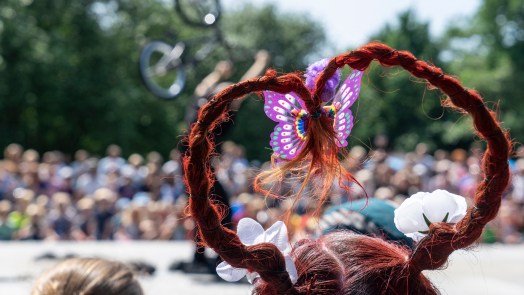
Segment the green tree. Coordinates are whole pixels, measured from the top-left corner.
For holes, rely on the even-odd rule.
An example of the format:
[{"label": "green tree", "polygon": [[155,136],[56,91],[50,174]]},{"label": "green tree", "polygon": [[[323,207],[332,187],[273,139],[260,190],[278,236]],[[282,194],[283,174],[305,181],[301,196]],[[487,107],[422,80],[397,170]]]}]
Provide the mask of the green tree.
[{"label": "green tree", "polygon": [[448,53],[452,68],[464,81],[466,86],[477,89],[483,96],[490,106],[498,110],[505,127],[510,129],[512,135],[520,143],[524,138],[524,126],[521,122],[520,111],[524,109],[524,98],[519,86],[524,84],[524,21],[524,0],[484,0],[476,14],[466,23],[450,28],[447,35],[447,45],[450,49]]},{"label": "green tree", "polygon": [[[127,42],[116,39],[118,31],[114,28],[103,27],[94,8],[102,2],[90,1],[26,1],[8,0],[0,4],[1,25],[0,45],[2,65],[0,69],[0,111],[3,115],[0,120],[1,146],[13,142],[19,142],[26,146],[44,150],[56,149],[71,152],[81,147],[99,153],[112,142],[122,145],[124,149],[142,151],[159,147],[168,143],[164,138],[175,135],[165,128],[169,124],[167,111],[143,90],[138,82],[135,65],[138,48],[135,35],[127,34]],[[142,137],[153,138],[163,129],[165,134],[149,141],[141,140]],[[157,3],[154,8],[164,12],[166,8]],[[114,22],[118,22],[121,16],[115,14]]]},{"label": "green tree", "polygon": [[[140,81],[137,68],[140,47],[150,39],[166,39],[165,32],[175,30],[180,39],[184,39],[209,33],[204,29],[193,29],[183,24],[174,11],[171,2],[158,0],[88,0],[74,1],[54,0],[42,1],[20,0],[5,0],[0,2],[0,114],[0,147],[15,142],[42,151],[56,149],[71,153],[80,147],[100,154],[112,142],[122,146],[125,153],[157,150],[165,154],[178,143],[182,129],[185,106],[191,102],[191,94],[196,84],[213,69],[215,62],[223,58],[220,53],[201,64],[190,73],[184,94],[173,102],[160,101],[148,92]],[[292,67],[302,68],[305,56],[318,49],[323,38],[323,32],[313,23],[294,16],[283,15],[271,7],[256,8],[248,6],[225,17],[223,23],[225,37],[231,36],[231,42],[241,43],[254,53],[256,49],[267,48],[275,57],[275,63],[286,70]],[[301,34],[311,32],[319,41],[318,45],[302,40]],[[234,79],[239,77],[243,68],[247,68],[250,61],[237,64],[238,72]],[[270,39],[261,32],[273,31]],[[251,22],[266,20],[255,26]]]}]

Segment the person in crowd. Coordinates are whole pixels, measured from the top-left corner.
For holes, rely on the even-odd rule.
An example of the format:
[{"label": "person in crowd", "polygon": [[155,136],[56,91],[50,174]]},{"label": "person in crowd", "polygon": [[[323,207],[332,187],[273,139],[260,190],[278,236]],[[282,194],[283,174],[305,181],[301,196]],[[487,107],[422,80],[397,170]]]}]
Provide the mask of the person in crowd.
[{"label": "person in crowd", "polygon": [[9,214],[8,219],[10,223],[16,231],[20,230],[22,227],[26,226],[29,222],[29,218],[26,213],[27,207],[33,202],[35,195],[33,191],[23,188],[18,188],[14,189],[12,193],[15,199],[14,204],[14,210]]},{"label": "person in crowd", "polygon": [[11,210],[11,206],[10,202],[6,200],[2,200],[1,202],[0,200],[0,241],[6,241],[11,240],[15,231],[15,229],[9,221],[8,216]]},{"label": "person in crowd", "polygon": [[49,221],[51,230],[52,230],[54,236],[59,240],[71,240],[72,236],[73,224],[73,217],[77,211],[71,206],[71,197],[69,194],[62,192],[58,192],[53,195],[52,198],[54,206],[50,215]]},{"label": "person in crowd", "polygon": [[77,213],[76,217],[74,218],[72,234],[73,239],[81,241],[86,240],[91,240],[95,239],[96,233],[96,221],[95,217],[94,208],[95,202],[93,198],[88,197],[84,197],[78,201],[76,205]]},{"label": "person in crowd", "polygon": [[14,165],[18,165],[21,162],[24,150],[24,149],[20,144],[14,143],[10,143],[4,150],[4,159],[5,161],[13,163]]},{"label": "person in crowd", "polygon": [[114,215],[114,206],[116,201],[115,194],[113,191],[107,188],[98,188],[94,193],[94,199],[95,203],[94,208],[95,221],[96,225],[95,234],[96,240],[105,240],[112,239],[113,233],[113,226],[112,219]]},{"label": "person in crowd", "polygon": [[28,240],[37,241],[44,240],[47,236],[48,229],[44,219],[44,212],[43,208],[36,204],[31,204],[26,208],[26,213],[29,219],[29,223],[19,230],[17,234],[17,239],[22,240]]},{"label": "person in crowd", "polygon": [[92,195],[95,191],[97,189],[102,187],[102,183],[97,175],[98,165],[98,160],[95,158],[90,158],[86,160],[86,168],[85,166],[86,171],[82,172],[76,179],[74,183],[74,187],[75,199],[79,199],[87,195]]}]

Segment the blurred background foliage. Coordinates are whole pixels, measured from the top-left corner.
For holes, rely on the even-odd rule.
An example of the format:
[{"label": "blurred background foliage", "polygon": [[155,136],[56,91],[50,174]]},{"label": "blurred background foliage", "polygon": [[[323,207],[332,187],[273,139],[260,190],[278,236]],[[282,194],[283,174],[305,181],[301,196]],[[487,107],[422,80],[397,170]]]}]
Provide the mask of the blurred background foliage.
[{"label": "blurred background foliage", "polygon": [[[173,10],[171,1],[153,0],[80,0],[76,1],[60,0],[35,1],[31,0],[1,0],[0,8],[0,147],[15,142],[40,151],[59,150],[69,153],[81,148],[101,155],[108,144],[115,143],[122,146],[124,153],[158,151],[165,155],[177,145],[186,127],[183,121],[185,108],[197,83],[210,72],[222,57],[219,52],[190,72],[184,94],[175,101],[167,102],[159,100],[147,91],[140,81],[137,64],[139,51],[148,40],[162,39],[173,43],[173,31],[181,39],[207,34],[206,29],[195,29],[184,24]],[[430,36],[428,23],[419,21],[413,12],[408,10],[369,39],[380,40],[395,48],[409,50],[421,59],[429,61],[460,78],[466,87],[479,90],[491,106],[499,110],[505,125],[519,142],[524,136],[524,127],[518,115],[519,110],[524,110],[524,100],[520,87],[524,82],[524,0],[484,0],[479,10],[471,18],[454,22],[443,36]],[[474,139],[470,122],[462,116],[443,109],[439,101],[444,98],[438,91],[428,91],[426,85],[396,69],[385,69],[375,65],[368,71],[359,103],[353,107],[358,119],[350,142],[373,147],[372,138],[378,134],[387,134],[392,149],[413,149],[418,142],[426,142],[433,148],[467,147]],[[319,58],[327,42],[323,28],[311,18],[281,13],[273,6],[261,7],[248,5],[236,11],[227,11],[220,23],[228,42],[252,50],[267,49],[273,57],[271,65],[281,72],[304,70],[308,62]],[[264,117],[260,99],[249,99],[235,118],[234,128],[225,137],[244,145],[251,159],[266,160],[269,153],[267,137],[274,124]],[[237,81],[251,61],[237,64],[232,81]]]}]

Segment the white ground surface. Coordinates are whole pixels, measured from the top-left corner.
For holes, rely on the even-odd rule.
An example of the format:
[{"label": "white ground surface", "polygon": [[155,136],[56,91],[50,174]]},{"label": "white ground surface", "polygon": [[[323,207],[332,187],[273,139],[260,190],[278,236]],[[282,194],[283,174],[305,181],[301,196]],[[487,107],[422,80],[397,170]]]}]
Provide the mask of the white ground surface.
[{"label": "white ground surface", "polygon": [[[0,242],[0,295],[18,295],[29,294],[33,280],[44,270],[54,263],[49,261],[34,261],[35,257],[47,252],[60,256],[71,254],[100,257],[127,261],[140,259],[152,263],[158,268],[154,276],[141,278],[141,282],[147,294],[162,295],[185,294],[226,295],[249,294],[249,284],[235,284],[216,281],[212,276],[204,275],[186,275],[179,272],[168,272],[168,265],[175,260],[189,260],[192,255],[192,244],[188,242],[135,242],[119,243],[115,242],[53,243],[36,243]],[[446,270],[426,273],[443,294],[478,295],[493,295],[497,294],[514,295],[524,295],[524,245],[517,246],[499,245],[485,245],[468,252],[459,251],[454,253]]]}]

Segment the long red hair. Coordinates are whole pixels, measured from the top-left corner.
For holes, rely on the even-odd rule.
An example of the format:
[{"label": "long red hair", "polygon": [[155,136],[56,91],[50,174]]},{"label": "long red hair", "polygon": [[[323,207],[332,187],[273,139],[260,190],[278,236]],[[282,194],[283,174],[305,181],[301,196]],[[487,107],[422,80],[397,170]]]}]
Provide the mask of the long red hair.
[{"label": "long red hair", "polygon": [[[185,180],[190,195],[189,211],[196,222],[204,242],[232,266],[258,272],[262,280],[255,290],[261,294],[356,294],[355,286],[365,287],[378,282],[385,282],[377,289],[370,289],[378,293],[399,294],[436,294],[420,271],[443,267],[452,251],[470,246],[478,239],[484,226],[495,217],[500,206],[501,196],[509,181],[508,159],[511,147],[508,133],[502,130],[494,112],[488,110],[479,94],[473,90],[465,89],[457,79],[443,73],[441,69],[423,61],[418,60],[409,52],[395,50],[381,43],[370,43],[360,48],[333,58],[317,79],[315,89],[312,94],[304,85],[302,79],[295,74],[279,76],[273,71],[268,71],[265,76],[238,83],[221,91],[200,110],[198,122],[193,125],[188,141],[190,151],[184,156]],[[308,267],[307,256],[298,255],[308,243],[295,248],[294,255],[300,277],[297,283],[292,284],[285,270],[284,258],[274,245],[265,243],[251,246],[242,245],[236,233],[220,225],[221,210],[209,200],[209,192],[213,178],[209,160],[215,149],[211,131],[227,118],[227,114],[231,101],[250,93],[269,90],[281,93],[295,92],[303,98],[309,111],[315,111],[321,104],[320,96],[327,80],[337,69],[347,65],[354,69],[365,70],[374,59],[384,67],[400,66],[416,77],[424,79],[432,86],[439,89],[449,97],[443,105],[471,115],[478,136],[488,143],[482,162],[484,179],[477,188],[473,205],[469,208],[465,218],[455,225],[441,223],[431,224],[428,236],[419,243],[415,250],[399,248],[375,238],[351,237],[355,243],[348,241],[337,244],[337,247],[311,246],[311,253],[321,253],[323,258],[312,267]],[[290,162],[288,168],[307,158],[310,173],[339,173],[337,150],[332,151],[332,142],[322,140],[333,133],[330,123],[320,120],[307,129],[313,135],[303,151],[294,162]],[[361,258],[345,260],[342,255],[350,252]],[[329,161],[326,166],[321,162],[327,155]],[[325,286],[316,290],[314,286]],[[329,175],[324,183],[330,182]],[[321,241],[329,241],[328,236]],[[365,268],[363,263],[371,263]]]}]

